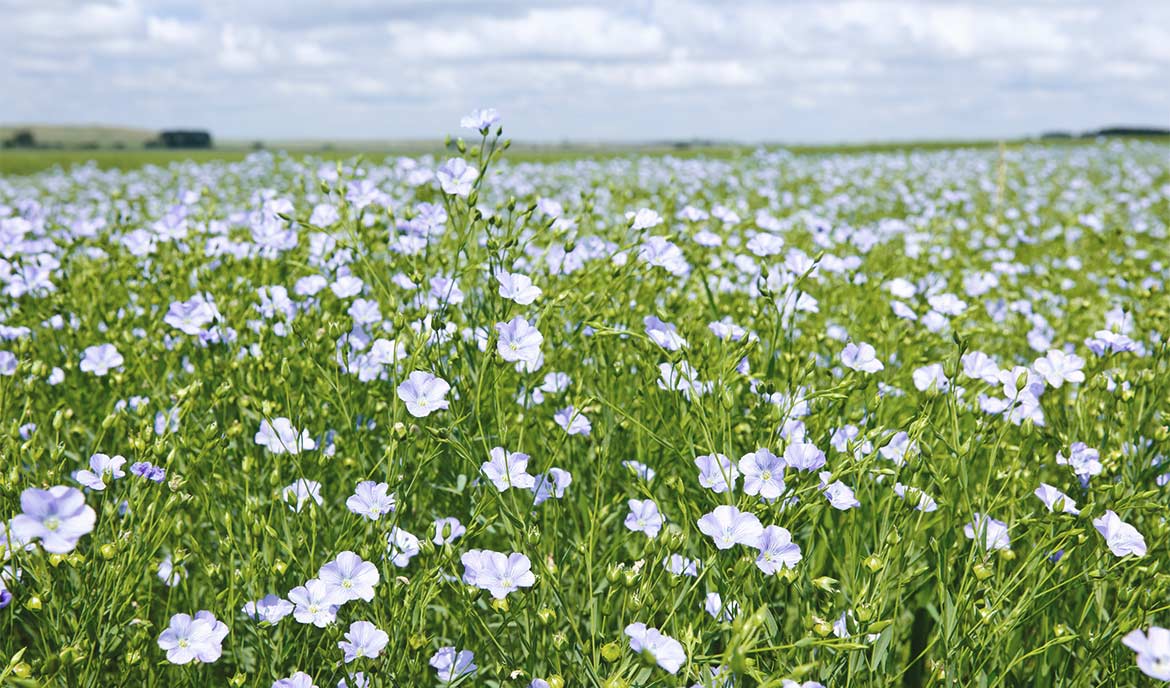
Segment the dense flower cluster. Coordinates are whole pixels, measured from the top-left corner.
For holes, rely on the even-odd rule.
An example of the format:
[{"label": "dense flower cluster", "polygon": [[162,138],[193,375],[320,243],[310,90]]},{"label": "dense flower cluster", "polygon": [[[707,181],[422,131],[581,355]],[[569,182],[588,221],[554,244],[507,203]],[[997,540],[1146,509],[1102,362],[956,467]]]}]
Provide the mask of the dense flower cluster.
[{"label": "dense flower cluster", "polygon": [[1170,456],[1170,161],[1165,148],[1145,143],[815,155],[767,149],[732,158],[633,157],[510,163],[498,111],[485,108],[461,120],[472,141],[452,140],[444,156],[337,161],[257,153],[242,161],[106,172],[90,166],[0,181],[0,457],[0,657],[14,658],[0,673],[49,685],[256,685],[289,688],[421,685],[672,687],[997,684],[1130,685],[1143,675],[1170,681],[1167,550]]}]

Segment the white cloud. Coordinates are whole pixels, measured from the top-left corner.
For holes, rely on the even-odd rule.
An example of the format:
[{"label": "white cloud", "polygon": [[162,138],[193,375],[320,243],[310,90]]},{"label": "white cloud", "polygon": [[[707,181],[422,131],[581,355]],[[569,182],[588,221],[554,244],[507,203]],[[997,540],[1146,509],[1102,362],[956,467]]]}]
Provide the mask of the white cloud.
[{"label": "white cloud", "polygon": [[502,110],[509,133],[526,139],[707,137],[806,140],[1018,135],[1057,127],[1086,128],[1118,121],[1168,124],[1170,100],[1164,81],[1170,70],[1170,4],[1125,0],[989,0],[985,2],[858,0],[787,2],[700,0],[523,1],[519,0],[340,0],[325,4],[308,0],[59,0],[0,0],[0,86],[5,90],[4,119],[61,122],[75,116],[159,127],[181,121],[210,128],[222,138],[438,137],[472,107],[493,106]]}]

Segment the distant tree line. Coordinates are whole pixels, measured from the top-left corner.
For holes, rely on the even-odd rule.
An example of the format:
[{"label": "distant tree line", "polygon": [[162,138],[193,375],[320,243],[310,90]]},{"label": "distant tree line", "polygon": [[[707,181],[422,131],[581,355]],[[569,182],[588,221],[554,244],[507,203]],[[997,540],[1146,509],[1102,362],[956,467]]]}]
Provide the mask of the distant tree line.
[{"label": "distant tree line", "polygon": [[1047,140],[1064,140],[1077,138],[1086,139],[1101,137],[1170,137],[1170,129],[1161,127],[1125,126],[1116,126],[1092,130],[1077,134],[1067,131],[1051,131],[1043,133],[1040,138]]},{"label": "distant tree line", "polygon": [[[200,130],[172,130],[160,132],[157,138],[147,141],[142,145],[146,148],[160,148],[177,149],[181,148],[208,149],[213,147],[212,138],[209,132]],[[58,142],[49,143],[37,141],[34,132],[30,129],[20,129],[13,132],[12,135],[0,142],[0,148],[11,149],[61,149],[65,148],[96,149],[103,147],[97,142],[84,142],[68,145]],[[119,149],[128,147],[126,143],[119,141],[109,146]]]}]

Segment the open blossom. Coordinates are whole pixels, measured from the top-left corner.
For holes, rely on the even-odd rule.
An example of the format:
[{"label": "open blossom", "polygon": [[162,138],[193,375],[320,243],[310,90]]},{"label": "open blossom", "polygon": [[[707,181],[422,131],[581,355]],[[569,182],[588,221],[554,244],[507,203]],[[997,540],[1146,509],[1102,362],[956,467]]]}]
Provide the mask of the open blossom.
[{"label": "open blossom", "polygon": [[367,621],[357,621],[352,623],[343,641],[338,642],[338,647],[344,652],[344,662],[349,663],[361,658],[376,659],[388,643],[389,637],[387,633],[377,628],[374,624]]},{"label": "open blossom", "polygon": [[498,292],[501,297],[511,300],[520,305],[529,305],[542,296],[542,290],[534,285],[532,281],[528,276],[518,273],[498,272],[495,277],[500,286]]},{"label": "open blossom", "polygon": [[209,611],[198,611],[194,617],[184,613],[176,614],[171,617],[169,627],[162,632],[157,641],[160,648],[166,652],[167,660],[174,664],[187,664],[191,662],[212,663],[219,659],[222,653],[222,642],[228,633],[228,627],[216,619]]},{"label": "open blossom", "polygon": [[663,524],[663,519],[656,504],[651,500],[630,499],[628,505],[630,510],[625,520],[625,527],[632,531],[644,533],[647,537],[652,539],[656,537],[660,531]]},{"label": "open blossom", "polygon": [[294,611],[294,604],[274,594],[270,594],[259,600],[250,601],[245,604],[242,610],[245,615],[259,622],[266,622],[272,625],[276,624]]},{"label": "open blossom", "polygon": [[474,130],[484,132],[499,122],[501,118],[499,112],[494,108],[487,108],[483,109],[475,109],[468,115],[461,118],[460,123],[461,128]]},{"label": "open blossom", "polygon": [[700,532],[712,538],[717,548],[721,550],[730,548],[737,544],[755,546],[763,532],[763,527],[758,518],[750,513],[740,512],[735,506],[721,505],[698,520]]},{"label": "open blossom", "polygon": [[105,454],[98,453],[91,456],[89,463],[90,468],[78,471],[74,476],[77,481],[87,488],[97,491],[103,491],[107,486],[105,479],[118,479],[126,477],[122,467],[126,462],[125,458],[119,455],[111,457]]},{"label": "open blossom", "polygon": [[466,584],[489,591],[494,599],[503,599],[510,593],[522,587],[531,587],[535,582],[535,577],[531,570],[531,563],[528,557],[519,553],[506,554],[487,550],[473,549],[463,554],[460,559],[465,568],[463,579]]},{"label": "open blossom", "polygon": [[941,392],[945,392],[949,390],[950,382],[946,376],[942,364],[934,363],[917,369],[912,373],[912,377],[916,390],[924,392],[930,390]]},{"label": "open blossom", "polygon": [[626,219],[632,222],[631,228],[637,230],[651,228],[659,225],[663,222],[663,218],[655,211],[647,208],[640,208],[635,212],[631,211],[626,213]]},{"label": "open blossom", "polygon": [[442,164],[436,171],[435,175],[444,193],[462,197],[468,197],[476,180],[479,176],[479,172],[475,167],[470,165],[462,158],[451,158]]},{"label": "open blossom", "polygon": [[1034,493],[1043,503],[1050,512],[1055,511],[1057,504],[1060,503],[1062,512],[1076,515],[1081,512],[1077,509],[1075,501],[1058,489],[1046,483],[1041,483]]},{"label": "open blossom", "polygon": [[301,478],[282,489],[281,498],[294,512],[301,512],[306,504],[310,502],[320,505],[324,502],[321,493],[321,484],[316,481]]},{"label": "open blossom", "polygon": [[572,481],[572,475],[567,471],[553,466],[546,474],[534,476],[534,485],[531,489],[534,495],[534,505],[539,505],[550,498],[561,499]]},{"label": "open blossom", "polygon": [[908,455],[913,455],[917,448],[916,443],[912,441],[907,432],[901,431],[895,434],[886,445],[879,449],[879,453],[885,458],[900,466],[904,465]]},{"label": "open blossom", "polygon": [[450,385],[442,379],[428,372],[420,371],[414,371],[397,388],[397,397],[405,403],[408,412],[415,417],[428,417],[432,412],[449,408],[449,402],[444,398],[450,389]]},{"label": "open blossom", "polygon": [[101,345],[88,347],[84,350],[82,360],[79,367],[81,371],[91,373],[97,376],[105,376],[110,370],[122,366],[124,359],[113,344],[106,343]]},{"label": "open blossom", "polygon": [[301,624],[311,624],[320,628],[326,627],[335,620],[338,607],[346,600],[339,596],[335,589],[319,579],[311,579],[303,585],[292,589],[288,595],[289,601],[294,604],[293,616]]},{"label": "open blossom", "polygon": [[407,567],[411,559],[421,552],[421,542],[416,536],[395,525],[387,536],[388,547],[387,556],[396,567],[403,568]]},{"label": "open blossom", "polygon": [[874,373],[882,370],[885,366],[877,357],[874,347],[866,343],[857,344],[849,342],[841,353],[842,364],[851,369],[867,373]]},{"label": "open blossom", "polygon": [[1039,358],[1034,361],[1033,367],[1044,379],[1048,385],[1058,388],[1062,386],[1064,382],[1074,382],[1079,383],[1084,381],[1085,377],[1082,370],[1086,361],[1075,354],[1067,354],[1059,350],[1050,350],[1045,357]]},{"label": "open blossom", "polygon": [[474,673],[478,667],[474,664],[474,654],[468,650],[457,650],[452,646],[446,646],[441,648],[430,658],[429,663],[435,670],[439,681],[444,684],[450,684],[463,677]]},{"label": "open blossom", "polygon": [[777,499],[785,491],[784,472],[787,465],[784,461],[765,448],[760,448],[754,452],[744,455],[739,462],[738,466],[739,470],[744,476],[744,492],[749,495],[758,495],[764,499],[771,500]]},{"label": "open blossom", "polygon": [[301,671],[297,671],[288,677],[279,679],[272,683],[271,688],[318,688],[313,679],[309,674]]},{"label": "open blossom", "polygon": [[625,633],[629,640],[631,649],[636,653],[645,653],[650,655],[658,666],[672,674],[676,674],[687,660],[684,648],[678,641],[662,633],[657,629],[648,627],[643,623],[632,623],[625,628]]},{"label": "open blossom", "polygon": [[792,541],[791,534],[787,529],[773,525],[765,527],[754,546],[760,551],[755,562],[758,568],[766,574],[773,574],[784,568],[794,568],[802,559],[801,548]]},{"label": "open blossom", "polygon": [[522,363],[529,369],[534,369],[542,354],[541,349],[544,339],[543,335],[525,319],[518,316],[505,323],[497,323],[496,328],[499,335],[497,346],[497,350],[501,358],[506,361]]},{"label": "open blossom", "polygon": [[535,477],[527,473],[527,465],[530,458],[529,455],[517,452],[509,452],[500,447],[496,447],[489,452],[490,460],[482,464],[481,470],[501,493],[512,487],[527,489],[532,488],[535,483]]},{"label": "open blossom", "polygon": [[783,457],[787,466],[800,471],[811,471],[818,470],[826,464],[825,453],[810,442],[797,441],[789,444],[785,449]]},{"label": "open blossom", "polygon": [[591,421],[581,412],[571,405],[556,412],[554,419],[556,423],[570,435],[576,435],[589,436],[592,429]]},{"label": "open blossom", "polygon": [[323,565],[318,573],[318,578],[328,586],[336,598],[343,601],[360,600],[368,602],[373,600],[376,586],[381,578],[376,566],[350,551],[342,551],[334,560]]},{"label": "open blossom", "polygon": [[839,510],[848,510],[862,505],[855,497],[854,491],[840,480],[829,482],[832,473],[824,471],[819,474],[822,491],[832,507]]},{"label": "open blossom", "polygon": [[1075,475],[1081,480],[1082,484],[1087,485],[1091,477],[1098,475],[1103,471],[1104,467],[1099,458],[1098,450],[1088,447],[1084,442],[1074,442],[1070,447],[1068,456],[1058,452],[1056,459],[1057,465],[1069,465],[1073,470]]},{"label": "open blossom", "polygon": [[676,351],[688,347],[688,341],[680,335],[675,325],[665,322],[654,316],[645,316],[644,323],[646,334],[652,341],[667,351]]},{"label": "open blossom", "polygon": [[389,486],[385,483],[376,483],[372,481],[362,481],[356,486],[354,494],[347,498],[346,505],[351,512],[370,520],[377,520],[382,516],[394,510],[396,503],[395,496],[388,493]]},{"label": "open blossom", "polygon": [[964,534],[968,539],[977,540],[986,550],[1005,550],[1010,549],[1010,538],[1008,534],[1008,528],[1006,523],[982,514],[976,513],[972,522],[964,526]]},{"label": "open blossom", "polygon": [[904,485],[898,481],[893,488],[896,495],[911,504],[915,510],[921,511],[927,513],[937,511],[938,505],[934,498],[917,488]]},{"label": "open blossom", "polygon": [[1093,525],[1105,540],[1108,547],[1115,556],[1122,557],[1132,554],[1143,558],[1147,552],[1147,547],[1143,536],[1136,528],[1120,519],[1116,513],[1108,509],[1103,516],[1093,519]]},{"label": "open blossom", "polygon": [[266,447],[271,453],[278,455],[286,453],[294,455],[298,454],[302,451],[310,451],[316,448],[316,444],[307,429],[298,432],[289,419],[284,417],[278,417],[271,420],[265,419],[261,421],[260,427],[254,438],[255,444]]},{"label": "open blossom", "polygon": [[9,528],[13,539],[28,543],[38,538],[45,551],[58,554],[70,553],[76,546],[81,537],[93,531],[96,521],[96,511],[86,504],[84,494],[76,488],[65,486],[56,486],[46,490],[32,488],[24,489],[20,498],[22,513],[12,519]]},{"label": "open blossom", "polygon": [[699,470],[699,481],[700,485],[718,494],[734,490],[739,474],[738,470],[728,457],[722,454],[712,454],[697,457],[694,462]]},{"label": "open blossom", "polygon": [[164,322],[174,328],[188,335],[199,335],[208,325],[221,316],[213,301],[201,294],[197,294],[188,300],[172,302],[164,318]]},{"label": "open blossom", "polygon": [[1170,681],[1170,630],[1156,626],[1151,626],[1148,631],[1134,630],[1125,635],[1122,639],[1122,643],[1137,654],[1137,664],[1139,669],[1148,676],[1160,681]]},{"label": "open blossom", "polygon": [[450,517],[436,519],[434,523],[434,535],[431,541],[436,545],[441,546],[449,544],[461,537],[466,533],[466,527],[456,518]]}]

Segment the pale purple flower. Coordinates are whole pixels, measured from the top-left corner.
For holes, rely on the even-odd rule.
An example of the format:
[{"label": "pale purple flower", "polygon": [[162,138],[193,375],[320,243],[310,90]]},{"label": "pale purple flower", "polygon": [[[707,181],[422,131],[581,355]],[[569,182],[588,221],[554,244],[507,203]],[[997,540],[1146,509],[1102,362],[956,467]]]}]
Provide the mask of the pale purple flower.
[{"label": "pale purple flower", "polygon": [[1170,681],[1170,630],[1152,625],[1146,633],[1136,629],[1130,632],[1122,638],[1122,643],[1137,654],[1137,664],[1139,669],[1148,676],[1160,681]]},{"label": "pale purple flower", "polygon": [[905,464],[907,455],[912,454],[917,450],[916,443],[910,440],[908,433],[901,431],[893,435],[888,443],[879,449],[879,453],[885,458],[900,466]]},{"label": "pale purple flower", "polygon": [[1061,387],[1064,382],[1079,383],[1085,380],[1083,370],[1085,360],[1074,354],[1067,354],[1059,350],[1050,350],[1045,357],[1036,359],[1033,364],[1035,371],[1040,374],[1049,385],[1056,388]]},{"label": "pale purple flower", "polygon": [[187,664],[191,662],[210,663],[217,661],[222,653],[222,642],[228,633],[228,627],[216,619],[209,611],[198,611],[194,617],[183,613],[172,615],[168,628],[160,634],[157,642],[159,647],[166,652],[167,660],[173,664]]},{"label": "pale purple flower", "polygon": [[471,166],[462,158],[450,158],[436,170],[436,176],[444,193],[464,197],[468,197],[476,180],[479,176],[479,172],[475,167]]},{"label": "pale purple flower", "polygon": [[276,680],[270,688],[318,688],[311,676],[302,671],[298,671],[288,677]]},{"label": "pale purple flower", "polygon": [[704,606],[705,611],[717,621],[728,623],[732,622],[739,613],[741,608],[738,602],[732,601],[724,604],[722,597],[718,592],[711,592],[706,595]]},{"label": "pale purple flower", "polygon": [[499,284],[499,295],[520,305],[529,305],[542,296],[542,290],[534,285],[531,279],[526,275],[501,271],[494,276]]},{"label": "pale purple flower", "polygon": [[825,465],[826,460],[824,452],[811,443],[802,441],[797,441],[788,444],[785,449],[783,457],[786,464],[793,469],[801,471],[816,471]]},{"label": "pale purple flower", "polygon": [[907,486],[897,481],[894,486],[894,491],[897,496],[910,503],[914,509],[927,513],[936,511],[938,507],[937,502],[929,495],[917,488]]},{"label": "pale purple flower", "polygon": [[104,376],[111,370],[123,365],[124,359],[113,344],[106,343],[101,345],[88,347],[84,350],[82,360],[79,367],[81,371],[92,373],[97,376]]},{"label": "pale purple flower", "polygon": [[353,552],[348,550],[339,553],[334,560],[323,565],[318,573],[318,579],[326,584],[340,603],[358,599],[368,602],[373,600],[375,593],[374,589],[380,580],[380,575],[376,566],[364,560]]},{"label": "pale purple flower", "polygon": [[656,537],[660,531],[663,524],[663,519],[654,501],[649,499],[644,500],[632,499],[628,501],[630,511],[625,520],[625,526],[631,531],[644,533],[648,538],[652,539]]},{"label": "pale purple flower", "polygon": [[441,546],[452,543],[466,533],[466,529],[458,519],[453,517],[437,518],[434,523],[434,529],[435,533],[431,541],[436,545]]},{"label": "pale purple flower", "polygon": [[1091,477],[1098,475],[1103,471],[1104,467],[1100,461],[1098,450],[1088,447],[1084,442],[1074,442],[1070,447],[1069,455],[1067,457],[1058,452],[1056,459],[1057,465],[1068,465],[1073,469],[1074,473],[1081,481],[1083,485],[1087,485]]},{"label": "pale purple flower", "polygon": [[572,482],[572,475],[567,471],[553,466],[546,474],[534,476],[534,484],[531,489],[534,494],[534,505],[539,505],[550,498],[561,499],[564,495],[565,491]]},{"label": "pale purple flower", "polygon": [[306,504],[310,501],[320,506],[323,502],[321,494],[321,484],[316,481],[301,478],[282,489],[281,500],[288,504],[289,508],[295,512],[301,512]]},{"label": "pale purple flower", "polygon": [[97,491],[103,491],[107,486],[105,479],[119,479],[125,477],[125,473],[122,468],[126,461],[124,457],[117,455],[112,457],[101,453],[96,453],[90,457],[89,464],[90,468],[75,472],[74,478],[85,487]]},{"label": "pale purple flower", "polygon": [[772,525],[764,528],[758,540],[754,545],[759,551],[755,564],[765,574],[774,574],[783,568],[792,569],[802,560],[801,548],[792,541],[791,534],[788,530],[782,527]]},{"label": "pale purple flower", "polygon": [[311,579],[303,585],[293,588],[288,595],[288,600],[295,605],[293,613],[295,620],[302,624],[311,624],[320,628],[326,627],[335,620],[338,608],[345,600],[339,597],[335,589],[318,579]]},{"label": "pale purple flower", "polygon": [[849,342],[841,353],[841,362],[847,367],[857,371],[868,373],[876,373],[884,368],[884,364],[877,358],[874,347],[866,343],[857,344]]},{"label": "pale purple flower", "polygon": [[763,533],[763,526],[755,515],[739,511],[735,506],[721,505],[698,520],[698,527],[702,533],[712,538],[718,550],[728,549],[737,544],[741,544],[754,547]]},{"label": "pale purple flower", "polygon": [[625,633],[629,640],[631,649],[637,654],[648,653],[660,667],[672,674],[676,674],[687,660],[683,646],[676,640],[663,634],[657,629],[648,627],[643,623],[632,623],[625,628]]},{"label": "pale purple flower", "polygon": [[420,371],[415,371],[410,373],[407,380],[401,383],[397,388],[397,397],[405,403],[408,412],[415,417],[426,417],[435,411],[449,408],[449,402],[444,398],[450,389],[450,385],[442,379],[428,372]]},{"label": "pale purple flower", "polygon": [[370,520],[377,520],[382,516],[394,510],[396,505],[396,500],[394,494],[388,494],[389,486],[385,483],[376,483],[372,481],[362,481],[356,486],[354,494],[347,498],[346,505],[351,512]]},{"label": "pale purple flower", "polygon": [[643,320],[646,334],[652,341],[667,351],[676,351],[688,347],[688,341],[680,335],[675,325],[665,322],[654,316],[647,316]]},{"label": "pale purple flower", "polygon": [[527,465],[530,458],[527,454],[516,452],[509,452],[500,447],[491,449],[490,460],[482,464],[481,470],[501,493],[512,487],[527,489],[532,488],[535,484],[535,477],[527,473]]},{"label": "pale purple flower", "polygon": [[243,613],[254,620],[274,625],[293,612],[294,608],[293,604],[274,594],[270,594],[259,600],[247,602],[242,609]]},{"label": "pale purple flower", "polygon": [[344,641],[338,642],[338,646],[344,653],[344,662],[349,663],[360,658],[376,659],[388,643],[389,637],[387,633],[377,628],[374,624],[367,621],[356,621],[351,624]]},{"label": "pale purple flower", "polygon": [[516,362],[524,364],[528,369],[533,369],[541,357],[541,349],[544,339],[543,335],[524,318],[517,316],[506,323],[496,323],[496,329],[500,335],[497,344],[497,350],[502,359],[509,362]]},{"label": "pale purple flower", "polygon": [[570,435],[578,435],[589,436],[592,428],[590,420],[581,412],[571,405],[556,412],[554,416],[555,422]]},{"label": "pale purple flower", "polygon": [[744,478],[744,492],[749,495],[758,495],[764,499],[771,500],[777,499],[785,491],[784,472],[787,465],[784,461],[765,448],[759,448],[754,452],[744,455],[739,462],[738,467]]},{"label": "pale purple flower", "polygon": [[207,325],[220,317],[220,313],[213,302],[201,294],[197,294],[188,300],[171,302],[163,322],[188,335],[197,335],[204,331]]},{"label": "pale purple flower", "polygon": [[522,587],[531,587],[535,582],[535,577],[531,570],[531,563],[528,557],[519,553],[506,554],[487,550],[470,550],[462,555],[461,560],[465,567],[464,582],[475,587],[488,591],[496,599],[503,599],[510,593]]},{"label": "pale purple flower", "polygon": [[1010,550],[1010,538],[1008,532],[1008,527],[1006,523],[982,514],[975,513],[973,521],[964,526],[964,534],[968,539],[977,540],[986,550]]},{"label": "pale purple flower", "polygon": [[401,568],[407,567],[411,559],[421,551],[421,544],[418,537],[396,526],[387,535],[388,546],[387,555],[395,566]]},{"label": "pale purple flower", "polygon": [[316,448],[316,443],[307,429],[298,432],[289,419],[283,416],[270,420],[262,419],[259,430],[254,437],[255,444],[266,447],[271,453],[278,455],[286,453],[294,455],[298,454],[302,451],[310,451]]},{"label": "pale purple flower", "polygon": [[945,392],[949,390],[950,383],[946,376],[942,365],[938,363],[934,363],[917,369],[912,373],[912,377],[916,390],[924,392],[930,390],[934,390],[940,392]]},{"label": "pale purple flower", "polygon": [[979,351],[973,351],[963,355],[961,361],[963,368],[963,373],[966,377],[984,382],[990,385],[999,385],[999,375],[1001,371],[996,363],[984,353]]},{"label": "pale purple flower", "polygon": [[484,133],[499,122],[501,118],[499,113],[495,108],[474,109],[470,114],[461,118],[460,123],[461,128],[474,130]]},{"label": "pale purple flower", "polygon": [[697,456],[694,462],[699,471],[699,481],[700,485],[718,494],[727,492],[734,491],[736,482],[739,476],[739,471],[727,456],[719,454]]},{"label": "pale purple flower", "polygon": [[1132,554],[1143,558],[1147,552],[1147,547],[1143,536],[1136,528],[1120,519],[1116,513],[1108,509],[1101,517],[1092,520],[1097,531],[1101,534],[1110,550],[1116,557],[1122,557]]},{"label": "pale purple flower", "polygon": [[839,510],[847,510],[861,506],[852,489],[839,479],[830,483],[831,473],[824,471],[819,474],[822,491],[832,507]]},{"label": "pale purple flower", "polygon": [[1061,503],[1061,512],[1075,515],[1081,512],[1077,509],[1075,501],[1063,492],[1051,485],[1042,482],[1034,492],[1037,498],[1041,500],[1047,509],[1051,512],[1055,511],[1057,503]]},{"label": "pale purple flower", "polygon": [[27,543],[38,538],[46,552],[59,554],[68,553],[74,549],[81,537],[93,531],[96,521],[96,512],[86,504],[84,494],[76,488],[65,486],[55,486],[47,490],[32,488],[25,489],[21,494],[22,513],[13,518],[9,527],[13,539]]},{"label": "pale purple flower", "polygon": [[651,228],[662,224],[663,219],[656,211],[645,208],[640,208],[635,212],[631,211],[626,213],[626,219],[632,221],[631,229],[638,230]]},{"label": "pale purple flower", "polygon": [[430,658],[429,663],[436,671],[439,681],[444,684],[450,684],[464,676],[473,674],[477,668],[474,663],[474,654],[468,650],[457,651],[454,646],[446,646],[441,648]]}]

